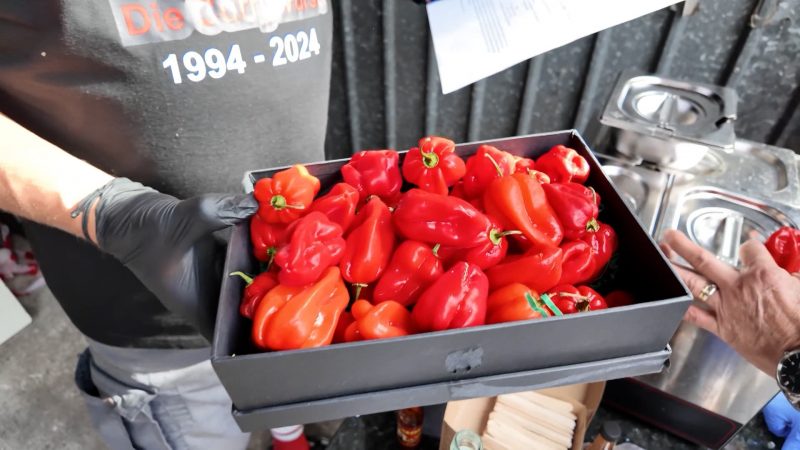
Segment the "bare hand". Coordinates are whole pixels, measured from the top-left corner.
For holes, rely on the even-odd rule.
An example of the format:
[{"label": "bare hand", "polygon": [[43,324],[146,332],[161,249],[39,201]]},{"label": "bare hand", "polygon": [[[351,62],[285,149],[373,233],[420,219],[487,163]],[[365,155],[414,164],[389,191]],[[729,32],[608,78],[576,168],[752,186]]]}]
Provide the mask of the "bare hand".
[{"label": "bare hand", "polygon": [[683,319],[713,333],[726,342],[747,360],[769,375],[775,376],[778,363],[784,352],[800,348],[800,278],[788,273],[777,265],[763,244],[756,240],[750,240],[741,246],[740,255],[743,266],[740,271],[717,259],[714,255],[692,242],[683,234],[674,230],[665,232],[662,248],[670,260],[677,254],[687,261],[696,272],[675,266],[676,270],[697,299],[704,287],[712,283],[717,285],[718,291],[706,300],[707,310],[691,305]]}]

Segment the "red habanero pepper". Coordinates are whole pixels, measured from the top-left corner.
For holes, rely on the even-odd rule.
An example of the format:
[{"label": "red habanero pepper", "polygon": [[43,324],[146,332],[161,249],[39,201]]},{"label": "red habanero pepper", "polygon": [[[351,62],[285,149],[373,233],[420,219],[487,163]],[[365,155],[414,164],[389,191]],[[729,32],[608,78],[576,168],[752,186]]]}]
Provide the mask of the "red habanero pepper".
[{"label": "red habanero pepper", "polygon": [[317,281],[326,269],[338,263],[345,252],[345,241],[342,237],[342,231],[339,225],[330,221],[322,212],[312,212],[300,219],[294,224],[289,243],[280,249],[275,257],[275,264],[281,268],[278,277],[280,284],[290,286],[302,286]]},{"label": "red habanero pepper", "polygon": [[591,247],[588,243],[581,240],[577,240],[562,244],[561,248],[563,252],[562,273],[558,284],[578,285],[592,281],[596,272],[596,257]]},{"label": "red habanero pepper", "polygon": [[480,197],[491,182],[497,178],[514,173],[515,161],[513,155],[489,145],[481,145],[477,150],[476,154],[470,157],[466,163],[466,172],[463,178],[463,185],[464,193],[467,198],[473,198]]},{"label": "red habanero pepper", "polygon": [[240,311],[241,315],[247,318],[252,319],[255,311],[259,303],[269,290],[270,290],[278,284],[277,278],[275,274],[271,272],[264,272],[254,277],[252,277],[242,272],[238,271],[229,274],[229,276],[239,276],[245,281],[246,285],[244,289],[242,300],[240,304]]},{"label": "red habanero pepper", "polygon": [[361,289],[379,278],[389,263],[394,245],[395,238],[392,226],[392,215],[387,205],[378,197],[372,197],[358,213],[352,229],[347,238],[345,250],[340,265],[344,279],[356,287],[356,299],[358,299]]},{"label": "red habanero pepper", "polygon": [[800,230],[784,226],[774,232],[765,242],[767,249],[777,264],[788,272],[793,273],[800,272]]},{"label": "red habanero pepper", "polygon": [[356,208],[359,201],[359,193],[354,187],[346,183],[336,183],[327,194],[314,200],[309,209],[309,212],[318,211],[326,215],[331,221],[340,225],[344,234],[346,234],[355,217]]},{"label": "red habanero pepper", "polygon": [[400,303],[393,301],[387,301],[373,306],[369,301],[361,299],[356,301],[351,308],[355,321],[348,326],[345,337],[351,340],[364,340],[390,338],[403,336],[415,333],[415,326],[410,312]]},{"label": "red habanero pepper", "polygon": [[289,224],[273,223],[267,223],[257,215],[253,215],[250,220],[250,235],[253,248],[253,253],[256,259],[263,262],[268,262],[269,267],[270,266],[279,248],[285,243],[289,233]]},{"label": "red habanero pepper", "polygon": [[484,194],[484,204],[487,214],[498,219],[504,228],[518,230],[536,247],[551,247],[559,245],[564,235],[563,229],[547,199],[541,184],[528,174],[520,173],[515,174],[494,180]]},{"label": "red habanero pepper", "polygon": [[620,290],[616,290],[609,293],[605,296],[605,300],[608,307],[613,307],[624,306],[629,305],[634,303],[634,298],[632,294],[626,291]]},{"label": "red habanero pepper", "polygon": [[489,283],[485,274],[475,265],[464,262],[459,262],[428,287],[420,297],[412,311],[412,315],[417,326],[420,331],[437,331],[482,325],[485,321]]},{"label": "red habanero pepper", "polygon": [[466,169],[464,161],[454,152],[455,146],[454,142],[445,138],[432,136],[420,139],[419,146],[409,150],[405,157],[402,168],[402,173],[406,180],[423,190],[447,196],[449,186],[453,185],[464,176]]},{"label": "red habanero pepper", "polygon": [[564,230],[564,237],[569,240],[577,239],[585,232],[593,232],[599,230],[599,225],[597,221],[598,212],[597,196],[593,189],[587,187],[577,183],[567,182],[569,183],[551,183],[542,185],[548,201]]},{"label": "red habanero pepper", "polygon": [[618,239],[616,233],[612,227],[602,222],[598,222],[598,230],[594,232],[585,232],[579,239],[588,243],[591,247],[595,263],[595,271],[592,276],[592,278],[598,277],[611,259],[618,246]]},{"label": "red habanero pepper", "polygon": [[436,194],[417,189],[411,189],[402,196],[393,214],[393,221],[395,228],[400,235],[407,239],[451,247],[470,248],[479,245],[483,242],[486,231],[490,229],[491,223],[490,219],[467,201],[454,197]]},{"label": "red habanero pepper", "polygon": [[499,224],[494,219],[490,218],[492,225],[490,229],[484,234],[483,242],[477,246],[469,248],[443,247],[439,248],[439,256],[448,264],[460,261],[468,262],[476,265],[483,270],[485,270],[501,262],[505,257],[507,253],[509,244],[505,236],[512,235],[517,235],[522,234],[517,230],[507,231],[503,231]]},{"label": "red habanero pepper", "polygon": [[521,283],[538,292],[545,292],[557,284],[561,277],[563,253],[559,247],[547,247],[542,249],[533,248],[525,254],[520,256],[510,256],[500,263],[491,268],[487,272],[491,288],[495,290],[516,282]]},{"label": "red habanero pepper", "polygon": [[521,173],[528,173],[535,169],[535,163],[533,159],[524,157],[515,157],[514,173],[520,172]]},{"label": "red habanero pepper", "polygon": [[608,307],[605,301],[601,295],[592,289],[586,286],[581,286],[577,287],[570,285],[559,285],[550,290],[548,294],[552,301],[562,313],[567,314],[605,309]]},{"label": "red habanero pepper", "polygon": [[427,244],[416,241],[407,240],[400,244],[395,251],[387,268],[375,286],[373,300],[376,304],[392,300],[406,306],[413,304],[421,293],[434,281],[443,274],[442,262],[438,256],[436,247],[432,248]]},{"label": "red habanero pepper", "polygon": [[520,283],[512,283],[491,293],[488,298],[487,303],[487,324],[493,324],[512,321],[527,320],[548,317],[550,314],[548,309],[542,307],[538,301],[539,295],[524,284]]},{"label": "red habanero pepper", "polygon": [[590,167],[587,161],[575,150],[562,145],[556,145],[536,160],[536,169],[548,175],[552,182],[574,182],[582,184],[588,179]]},{"label": "red habanero pepper", "polygon": [[321,278],[315,283],[300,287],[294,287],[280,284],[268,292],[259,304],[255,312],[252,333],[253,342],[261,349],[280,350],[320,347],[331,343],[340,316],[348,304],[349,295],[341,277],[339,269],[335,266],[327,268]]},{"label": "red habanero pepper", "polygon": [[258,214],[266,223],[287,223],[292,222],[306,213],[314,198],[320,189],[320,183],[318,179],[309,173],[304,165],[295,165],[288,169],[278,172],[271,178],[265,178],[257,181],[254,188],[254,195],[259,204]]},{"label": "red habanero pepper", "polygon": [[364,204],[370,196],[378,196],[389,205],[394,205],[398,200],[403,182],[399,167],[399,154],[393,150],[372,150],[359,152],[352,156],[349,162],[340,169],[345,182],[357,189],[360,196],[360,203]]}]

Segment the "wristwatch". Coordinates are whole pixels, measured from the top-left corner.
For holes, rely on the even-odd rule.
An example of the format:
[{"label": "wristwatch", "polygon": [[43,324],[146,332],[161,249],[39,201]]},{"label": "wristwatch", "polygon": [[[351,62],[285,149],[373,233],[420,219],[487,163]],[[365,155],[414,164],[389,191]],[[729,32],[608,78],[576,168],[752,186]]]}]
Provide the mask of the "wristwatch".
[{"label": "wristwatch", "polygon": [[796,409],[800,410],[800,349],[786,352],[778,363],[776,378],[780,388],[788,400]]}]

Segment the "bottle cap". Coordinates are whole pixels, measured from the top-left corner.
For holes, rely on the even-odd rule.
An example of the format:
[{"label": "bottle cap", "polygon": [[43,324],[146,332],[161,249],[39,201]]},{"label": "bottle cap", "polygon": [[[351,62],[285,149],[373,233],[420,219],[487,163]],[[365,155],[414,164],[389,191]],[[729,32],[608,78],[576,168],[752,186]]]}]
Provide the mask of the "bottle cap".
[{"label": "bottle cap", "polygon": [[615,443],[620,439],[621,435],[621,429],[618,422],[614,421],[607,421],[602,424],[601,434],[607,441]]}]

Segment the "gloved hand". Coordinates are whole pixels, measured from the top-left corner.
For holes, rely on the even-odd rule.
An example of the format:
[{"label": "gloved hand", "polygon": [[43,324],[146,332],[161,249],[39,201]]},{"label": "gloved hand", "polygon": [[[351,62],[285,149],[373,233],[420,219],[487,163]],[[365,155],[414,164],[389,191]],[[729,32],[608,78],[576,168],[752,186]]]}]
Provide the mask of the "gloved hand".
[{"label": "gloved hand", "polygon": [[779,437],[786,438],[782,450],[800,450],[800,412],[792,406],[783,394],[779,393],[767,404],[763,410],[764,419],[770,432]]},{"label": "gloved hand", "polygon": [[211,233],[242,221],[257,211],[257,203],[252,195],[231,195],[211,194],[180,200],[124,178],[117,178],[84,200],[85,208],[91,207],[93,200],[99,196],[95,212],[97,245],[104,251],[114,256],[135,274],[144,285],[156,295],[166,308],[188,320],[211,342],[221,277],[222,252]]}]

